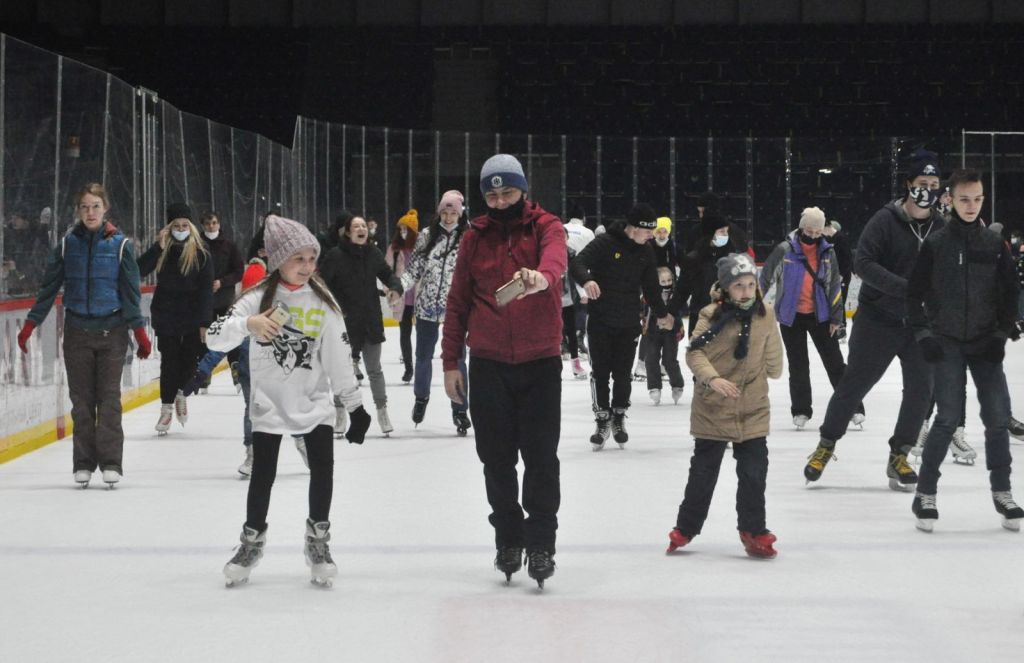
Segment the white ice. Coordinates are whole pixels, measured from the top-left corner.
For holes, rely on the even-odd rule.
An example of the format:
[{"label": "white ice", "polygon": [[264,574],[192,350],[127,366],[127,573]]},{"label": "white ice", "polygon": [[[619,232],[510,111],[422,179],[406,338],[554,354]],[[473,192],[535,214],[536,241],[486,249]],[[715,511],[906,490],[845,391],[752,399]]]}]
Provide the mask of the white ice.
[{"label": "white ice", "polygon": [[[472,438],[455,437],[436,362],[434,396],[421,427],[411,425],[412,388],[399,382],[397,330],[389,328],[385,367],[395,434],[384,440],[375,424],[364,446],[336,443],[332,551],[340,572],[331,591],[311,586],[301,551],[308,475],[294,449],[284,445],[270,509],[267,553],[247,586],[226,590],[220,568],[231,557],[244,515],[247,482],[239,480],[242,401],[222,372],[207,395],[189,399],[190,421],[162,438],[155,437],[156,402],[125,414],[125,478],[117,490],[73,487],[70,440],[63,440],[0,467],[0,661],[280,661],[317,659],[345,661],[881,661],[1013,661],[1024,653],[1024,534],[1004,531],[990,501],[978,405],[970,386],[967,433],[980,458],[973,468],[945,463],[937,497],[941,516],[932,535],[915,530],[909,495],[888,490],[884,470],[901,388],[897,363],[866,399],[868,417],[864,431],[851,430],[819,485],[806,487],[801,469],[813,448],[831,389],[820,367],[814,367],[815,415],[803,433],[791,427],[786,378],[772,383],[773,417],[767,524],[779,536],[777,560],[766,562],[746,558],[735,531],[733,460],[727,456],[704,534],[672,557],[663,554],[685,483],[692,442],[687,430],[691,384],[681,405],[651,405],[644,384],[634,383],[628,448],[593,453],[587,440],[592,428],[588,385],[565,372],[561,442],[562,496],[556,573],[541,594],[523,571],[508,585],[492,567],[493,545],[481,469]],[[1024,411],[1024,343],[1009,345],[1006,370],[1019,417]]]}]

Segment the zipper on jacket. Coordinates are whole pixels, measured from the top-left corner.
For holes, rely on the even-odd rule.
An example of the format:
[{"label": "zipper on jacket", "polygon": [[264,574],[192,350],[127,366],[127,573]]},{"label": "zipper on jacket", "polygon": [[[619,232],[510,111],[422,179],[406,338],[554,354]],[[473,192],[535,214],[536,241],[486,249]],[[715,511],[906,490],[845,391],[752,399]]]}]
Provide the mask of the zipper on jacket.
[{"label": "zipper on jacket", "polygon": [[88,245],[87,262],[86,289],[86,314],[91,317],[91,273],[92,265],[93,243],[95,237],[91,237]]},{"label": "zipper on jacket", "polygon": [[965,306],[964,304],[963,340],[967,340],[969,313],[970,294],[968,289],[969,287],[969,260],[964,260],[965,256],[968,252],[969,246],[969,236],[966,232],[964,235],[964,247],[961,256],[961,263],[964,267],[964,286],[965,290],[964,294]]}]

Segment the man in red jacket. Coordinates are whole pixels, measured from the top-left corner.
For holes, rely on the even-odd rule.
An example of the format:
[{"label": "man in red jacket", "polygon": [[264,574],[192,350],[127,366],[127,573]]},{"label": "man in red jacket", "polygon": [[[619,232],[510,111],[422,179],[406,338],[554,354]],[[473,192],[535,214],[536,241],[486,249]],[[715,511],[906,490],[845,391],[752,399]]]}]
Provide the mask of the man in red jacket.
[{"label": "man in red jacket", "polygon": [[[453,401],[461,402],[468,396],[457,364],[468,343],[471,357],[469,362],[470,408],[478,456],[483,463],[487,496],[493,512],[488,518],[495,530],[497,553],[494,566],[508,578],[521,569],[525,548],[529,575],[541,586],[554,572],[555,535],[560,497],[558,446],[560,431],[561,372],[560,345],[562,333],[560,280],[567,267],[566,234],[559,219],[525,197],[529,187],[518,159],[501,153],[486,160],[481,172],[481,188],[489,213],[473,220],[461,243],[447,305],[442,344],[442,355],[446,392]],[[522,294],[505,306],[499,305],[495,294],[499,287],[518,278],[521,282]],[[524,464],[523,499],[520,506],[516,466],[521,452]]]}]

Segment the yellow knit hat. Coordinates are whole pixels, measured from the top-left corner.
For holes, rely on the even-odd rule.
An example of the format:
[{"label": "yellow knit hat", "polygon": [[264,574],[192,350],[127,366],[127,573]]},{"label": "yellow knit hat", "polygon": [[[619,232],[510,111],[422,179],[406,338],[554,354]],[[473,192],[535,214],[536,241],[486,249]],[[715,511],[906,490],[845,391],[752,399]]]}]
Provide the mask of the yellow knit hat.
[{"label": "yellow knit hat", "polygon": [[668,217],[659,217],[657,220],[656,230],[664,228],[670,233],[672,229],[672,220]]},{"label": "yellow knit hat", "polygon": [[398,225],[400,226],[404,225],[416,232],[420,231],[419,230],[418,212],[415,208],[407,210],[409,211],[398,220]]}]

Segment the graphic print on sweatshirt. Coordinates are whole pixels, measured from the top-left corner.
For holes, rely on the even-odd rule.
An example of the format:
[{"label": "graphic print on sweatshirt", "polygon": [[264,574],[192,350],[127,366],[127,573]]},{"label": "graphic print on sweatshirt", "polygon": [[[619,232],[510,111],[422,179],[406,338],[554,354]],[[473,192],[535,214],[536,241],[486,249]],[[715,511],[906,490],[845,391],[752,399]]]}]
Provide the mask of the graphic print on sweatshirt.
[{"label": "graphic print on sweatshirt", "polygon": [[273,357],[286,376],[291,374],[297,368],[312,370],[312,356],[316,341],[313,337],[307,336],[293,327],[285,326],[279,334],[268,342],[257,341],[257,344],[264,347],[271,346],[273,350]]}]

